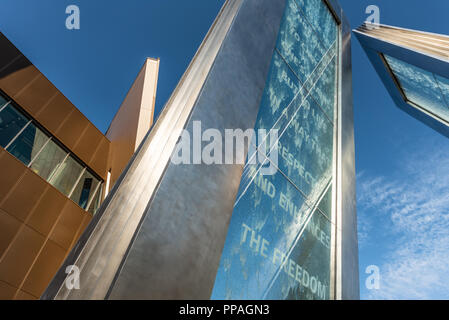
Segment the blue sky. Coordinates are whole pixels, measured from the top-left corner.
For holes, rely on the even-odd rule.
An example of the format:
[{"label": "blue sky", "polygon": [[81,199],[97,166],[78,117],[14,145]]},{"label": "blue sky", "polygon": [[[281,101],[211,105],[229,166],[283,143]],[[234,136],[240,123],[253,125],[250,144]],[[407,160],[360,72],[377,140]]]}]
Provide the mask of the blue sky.
[{"label": "blue sky", "polygon": [[[360,251],[361,296],[365,299],[449,298],[449,199],[447,191],[449,184],[449,140],[433,131],[396,108],[362,50],[357,40],[353,37],[353,65],[356,153]],[[161,58],[156,114],[160,111],[186,68],[223,3],[223,0],[145,0],[112,1],[108,0],[2,0],[0,15],[0,29],[101,131],[105,131],[147,56]],[[353,28],[359,25],[366,19],[365,8],[373,3],[381,8],[381,23],[440,33],[449,34],[449,2],[444,0],[339,0]],[[65,7],[70,4],[78,4],[81,11],[81,30],[71,32],[65,28]],[[381,272],[381,289],[369,291],[365,287],[365,268],[369,265],[378,265]]]}]

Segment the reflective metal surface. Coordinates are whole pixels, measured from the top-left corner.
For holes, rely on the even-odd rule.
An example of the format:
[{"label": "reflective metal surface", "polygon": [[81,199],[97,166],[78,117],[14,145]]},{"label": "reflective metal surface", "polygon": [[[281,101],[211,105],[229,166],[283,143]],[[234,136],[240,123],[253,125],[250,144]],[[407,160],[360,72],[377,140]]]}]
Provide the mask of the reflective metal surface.
[{"label": "reflective metal surface", "polygon": [[336,221],[337,226],[336,235],[336,263],[335,286],[335,299],[359,299],[359,271],[358,248],[356,204],[356,188],[355,157],[352,82],[351,43],[351,31],[349,23],[343,14],[342,9],[339,9],[341,21],[341,42],[339,98],[338,133],[337,180],[336,194],[337,212]]},{"label": "reflective metal surface", "polygon": [[[243,165],[174,165],[169,161],[182,130],[186,129],[192,134],[194,121],[201,121],[203,129],[216,128],[223,133],[225,129],[239,128],[244,130],[254,128],[285,5],[285,0],[228,0],[158,120],[137,151],[130,163],[105,201],[80,241],[65,262],[42,298],[51,299],[210,299],[243,170]],[[338,80],[338,111],[334,115],[335,138],[334,143],[338,156],[334,158],[335,187],[323,189],[312,209],[329,212],[326,207],[333,208],[331,218],[336,224],[332,238],[332,262],[329,274],[330,287],[329,298],[346,299],[358,299],[358,271],[355,199],[355,181],[350,48],[350,30],[336,1],[327,1],[337,20],[342,23],[338,48],[341,49]],[[81,271],[81,289],[69,291],[64,284],[66,266],[75,264]],[[320,221],[315,223],[331,229],[327,215],[319,213]],[[323,265],[315,264],[310,267],[317,271]]]}]

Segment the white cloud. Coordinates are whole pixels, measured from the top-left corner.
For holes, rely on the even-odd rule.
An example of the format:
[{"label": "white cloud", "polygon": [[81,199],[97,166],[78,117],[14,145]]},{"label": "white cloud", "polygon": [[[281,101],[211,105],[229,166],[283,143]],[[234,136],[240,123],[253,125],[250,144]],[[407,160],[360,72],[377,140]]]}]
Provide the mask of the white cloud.
[{"label": "white cloud", "polygon": [[393,241],[385,249],[383,262],[379,264],[381,272],[381,288],[377,290],[371,290],[365,298],[372,299],[449,299],[449,150],[445,149],[432,148],[433,153],[429,153],[426,157],[412,156],[405,162],[403,168],[398,176],[408,176],[405,180],[369,176],[366,172],[358,176],[358,202],[360,247],[363,251],[370,242],[370,235],[376,233],[383,234]]}]

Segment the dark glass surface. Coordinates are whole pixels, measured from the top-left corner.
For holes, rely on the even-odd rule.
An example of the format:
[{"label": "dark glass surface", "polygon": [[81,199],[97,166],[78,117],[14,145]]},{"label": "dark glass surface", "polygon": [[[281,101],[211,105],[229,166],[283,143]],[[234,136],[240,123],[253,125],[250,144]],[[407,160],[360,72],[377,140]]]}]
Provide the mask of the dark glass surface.
[{"label": "dark glass surface", "polygon": [[0,145],[5,148],[11,141],[29,121],[27,117],[18,111],[10,104],[3,109],[0,113]]},{"label": "dark glass surface", "polygon": [[9,152],[26,165],[28,166],[32,159],[34,159],[45,144],[50,138],[32,123],[30,123],[25,129],[10,145],[7,149],[8,153]]}]

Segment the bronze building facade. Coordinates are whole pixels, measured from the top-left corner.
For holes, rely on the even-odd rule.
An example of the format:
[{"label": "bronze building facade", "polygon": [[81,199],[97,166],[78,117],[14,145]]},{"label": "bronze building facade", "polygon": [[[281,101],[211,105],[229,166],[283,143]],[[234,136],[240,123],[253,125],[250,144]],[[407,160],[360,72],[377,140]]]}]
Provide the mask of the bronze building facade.
[{"label": "bronze building facade", "polygon": [[111,189],[152,124],[157,83],[159,60],[147,59],[106,133],[102,133],[0,32],[0,299],[38,299],[92,218],[101,203]]}]

